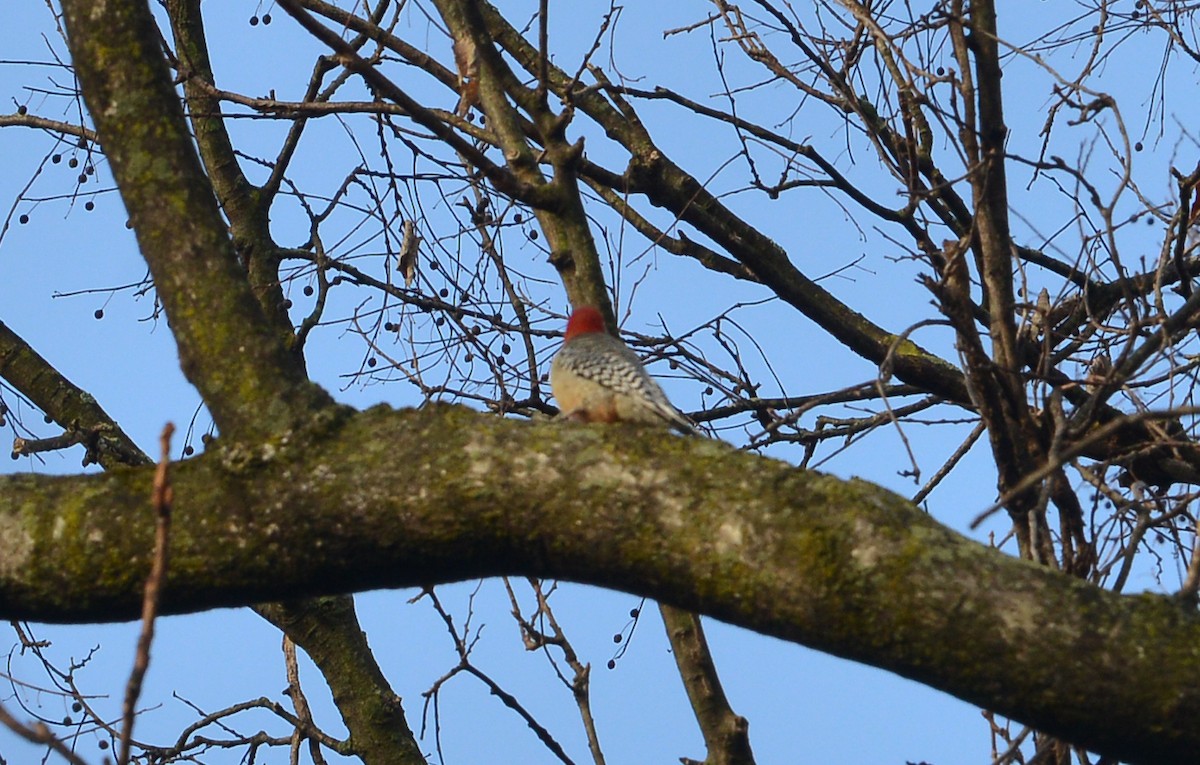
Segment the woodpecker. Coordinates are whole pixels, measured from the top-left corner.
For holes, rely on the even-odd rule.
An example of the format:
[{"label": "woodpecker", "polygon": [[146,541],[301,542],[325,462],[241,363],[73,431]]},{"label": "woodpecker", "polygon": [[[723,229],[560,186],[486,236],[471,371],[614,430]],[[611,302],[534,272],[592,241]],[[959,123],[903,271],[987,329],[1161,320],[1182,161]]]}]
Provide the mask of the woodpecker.
[{"label": "woodpecker", "polygon": [[668,425],[684,433],[700,435],[692,423],[672,405],[660,387],[646,371],[637,355],[620,340],[606,331],[602,313],[595,306],[579,306],[569,317],[564,344],[553,360],[550,377],[552,391],[565,417],[586,422],[632,422]]}]

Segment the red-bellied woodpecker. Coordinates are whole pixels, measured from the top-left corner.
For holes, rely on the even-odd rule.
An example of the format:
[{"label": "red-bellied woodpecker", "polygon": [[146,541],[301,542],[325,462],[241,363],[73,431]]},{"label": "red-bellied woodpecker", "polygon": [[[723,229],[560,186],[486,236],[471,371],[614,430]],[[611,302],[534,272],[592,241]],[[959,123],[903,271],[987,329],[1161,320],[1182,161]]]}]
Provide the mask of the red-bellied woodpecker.
[{"label": "red-bellied woodpecker", "polygon": [[586,422],[633,422],[669,425],[685,433],[698,434],[697,430],[670,402],[660,387],[645,370],[636,354],[617,338],[607,333],[601,312],[593,306],[580,306],[570,315],[563,346],[553,360],[550,376],[552,391],[564,416]]}]

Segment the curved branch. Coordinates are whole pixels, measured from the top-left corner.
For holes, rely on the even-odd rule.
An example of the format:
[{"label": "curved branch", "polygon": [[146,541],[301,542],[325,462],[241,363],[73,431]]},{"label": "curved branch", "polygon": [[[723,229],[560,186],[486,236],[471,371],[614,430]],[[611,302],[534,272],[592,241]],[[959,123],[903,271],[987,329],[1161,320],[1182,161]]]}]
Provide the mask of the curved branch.
[{"label": "curved branch", "polygon": [[[736,451],[726,445],[621,427],[543,426],[482,416],[459,407],[431,406],[415,412],[374,409],[349,419],[338,432],[297,438],[286,447],[252,462],[240,448],[221,448],[175,467],[176,527],[171,554],[177,574],[164,591],[165,613],[382,587],[398,587],[500,574],[556,577],[630,591],[901,674],[1099,752],[1136,763],[1192,763],[1200,741],[1200,615],[1167,597],[1115,595],[1080,580],[1014,559],[957,535],[894,494],[860,481],[843,481]],[[153,470],[138,469],[88,477],[9,477],[0,482],[0,618],[75,621],[134,618],[154,526],[142,517]]]}]

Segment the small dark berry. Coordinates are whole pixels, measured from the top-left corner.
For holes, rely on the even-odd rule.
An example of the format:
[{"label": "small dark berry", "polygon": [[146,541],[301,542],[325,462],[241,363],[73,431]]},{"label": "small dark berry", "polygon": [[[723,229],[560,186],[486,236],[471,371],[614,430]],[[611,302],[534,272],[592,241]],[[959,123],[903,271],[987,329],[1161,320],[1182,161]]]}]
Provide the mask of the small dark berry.
[{"label": "small dark berry", "polygon": [[88,177],[86,173],[80,173],[77,179],[80,184],[86,183]]},{"label": "small dark berry", "polygon": [[445,322],[445,318],[440,316],[435,319],[435,325],[439,327],[443,326]]},{"label": "small dark berry", "polygon": [[384,327],[385,331],[392,332],[397,331],[397,325],[390,322],[385,322]]},{"label": "small dark berry", "polygon": [[189,456],[193,455],[195,450],[193,446],[189,444],[184,448],[183,452],[185,456]]},{"label": "small dark berry", "polygon": [[95,319],[99,320],[103,318],[104,314],[103,309],[96,309],[93,314]]},{"label": "small dark berry", "polygon": [[341,284],[343,280],[341,276],[337,276],[332,279],[330,283],[331,286],[335,286]]},{"label": "small dark berry", "polygon": [[53,422],[53,418],[49,415],[47,414],[43,416],[43,419],[44,423],[49,424]]},{"label": "small dark berry", "polygon": [[69,716],[64,716],[62,725],[71,725],[72,723],[72,718]]},{"label": "small dark berry", "polygon": [[126,220],[125,224],[125,228],[131,230],[133,227],[132,221],[130,220]]},{"label": "small dark berry", "polygon": [[20,456],[16,451],[12,451],[14,452],[11,452],[10,456],[12,460],[18,460]]},{"label": "small dark berry", "polygon": [[1136,152],[1141,152],[1143,149],[1143,145],[1141,142],[1137,142],[1134,147]]},{"label": "small dark berry", "polygon": [[77,701],[72,704],[72,711],[76,713],[80,712],[83,708],[80,702]]},{"label": "small dark berry", "polygon": [[252,26],[257,26],[259,22],[259,18],[256,14],[249,19],[249,24]]},{"label": "small dark berry", "polygon": [[21,214],[18,219],[20,224],[27,224],[29,221],[29,214]]},{"label": "small dark berry", "polygon": [[72,168],[78,167],[80,161],[76,157],[72,157],[68,162],[68,166]]},{"label": "small dark berry", "polygon": [[539,237],[539,233],[535,230],[531,230],[528,235],[530,240],[537,240]]},{"label": "small dark berry", "polygon": [[634,608],[630,610],[629,614],[631,618],[636,618],[638,617],[640,612],[638,608]]},{"label": "small dark berry", "polygon": [[109,742],[106,740],[100,740],[98,743],[99,748],[102,750],[106,750],[109,746]]},{"label": "small dark berry", "polygon": [[464,356],[464,361],[468,363],[472,362],[473,360],[473,354],[471,353],[466,353]]},{"label": "small dark berry", "polygon": [[613,635],[613,642],[618,644],[623,641],[623,636],[619,633]]},{"label": "small dark berry", "polygon": [[449,294],[449,290],[447,288],[443,288],[439,290],[439,296],[443,298],[447,298]]},{"label": "small dark berry", "polygon": [[514,222],[518,224],[522,223],[524,219],[522,214],[518,213],[514,215]]},{"label": "small dark berry", "polygon": [[303,288],[303,294],[306,296],[312,296],[314,293],[314,288],[310,285],[308,285]]},{"label": "small dark berry", "polygon": [[201,442],[206,445],[210,444],[213,439],[213,435],[206,433],[201,435]]},{"label": "small dark berry", "polygon": [[507,354],[511,353],[511,346],[506,343],[501,346],[501,351],[503,354]]},{"label": "small dark berry", "polygon": [[271,15],[268,13],[263,16],[262,20],[264,25],[268,25],[271,23],[272,19]]},{"label": "small dark berry", "polygon": [[90,200],[85,203],[84,207],[86,211],[91,211],[95,209],[95,202]]},{"label": "small dark berry", "polygon": [[289,299],[285,299],[282,303],[282,307],[286,310],[291,308],[293,306],[293,302]]},{"label": "small dark berry", "polygon": [[669,368],[672,370],[677,370],[678,368],[678,364],[676,361],[672,360],[669,363]]},{"label": "small dark berry", "polygon": [[713,395],[714,391],[714,390],[711,386],[707,386],[705,389],[704,394],[707,395]]},{"label": "small dark berry", "polygon": [[23,115],[27,114],[27,105],[19,105],[17,111],[18,115]]},{"label": "small dark berry", "polygon": [[62,159],[62,154],[53,154],[51,160],[53,164],[57,164],[61,163]]},{"label": "small dark berry", "polygon": [[478,336],[481,334],[481,327],[477,326],[475,326],[470,329],[473,336]]},{"label": "small dark berry", "polygon": [[86,174],[90,176],[95,173],[95,169],[93,165],[89,163],[89,164],[85,165],[84,169]]},{"label": "small dark berry", "polygon": [[607,663],[607,668],[611,670],[615,668],[615,664],[616,664],[615,660],[610,659]]},{"label": "small dark berry", "polygon": [[438,261],[432,260],[429,264],[429,268],[434,271],[440,270],[440,265]]}]

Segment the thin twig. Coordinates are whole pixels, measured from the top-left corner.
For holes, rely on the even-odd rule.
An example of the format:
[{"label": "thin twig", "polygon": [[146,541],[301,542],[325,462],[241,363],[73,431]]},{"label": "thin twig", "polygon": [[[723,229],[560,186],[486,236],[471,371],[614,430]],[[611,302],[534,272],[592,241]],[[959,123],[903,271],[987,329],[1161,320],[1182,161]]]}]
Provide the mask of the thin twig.
[{"label": "thin twig", "polygon": [[285,659],[286,673],[288,681],[287,694],[292,701],[297,717],[297,723],[294,727],[290,749],[293,761],[298,761],[300,744],[307,738],[309,745],[309,752],[314,765],[327,765],[320,748],[320,741],[309,733],[316,728],[307,699],[301,688],[295,642],[285,633],[282,642],[282,648]]},{"label": "thin twig", "polygon": [[142,615],[142,629],[138,640],[134,665],[127,683],[123,709],[123,722],[120,741],[119,765],[125,765],[129,762],[136,703],[142,688],[142,683],[149,664],[150,650],[161,591],[165,580],[167,568],[167,547],[173,491],[170,481],[170,441],[175,429],[173,423],[167,422],[160,437],[161,452],[162,456],[155,474],[152,499],[156,517],[155,547],[151,571],[144,588]]},{"label": "thin twig", "polygon": [[50,731],[44,723],[37,723],[31,727],[22,723],[12,716],[4,707],[0,705],[0,724],[32,743],[46,745],[65,760],[70,765],[87,765],[86,761],[72,750]]},{"label": "thin twig", "polygon": [[986,429],[985,423],[980,422],[975,425],[972,431],[946,462],[935,474],[910,500],[913,504],[918,505],[926,498],[941,481],[958,463],[974,445]]},{"label": "thin twig", "polygon": [[1027,490],[1057,470],[1065,463],[1086,451],[1088,447],[1103,440],[1122,427],[1132,423],[1175,418],[1181,415],[1193,415],[1197,413],[1197,408],[1187,407],[1164,411],[1146,411],[1118,417],[1093,430],[1089,434],[1062,450],[1057,459],[1051,461],[1027,475],[992,505],[979,514],[969,526],[972,530],[977,528],[982,522],[1005,506],[1014,497]]},{"label": "thin twig", "polygon": [[1200,589],[1200,519],[1197,519],[1196,536],[1185,581],[1179,593],[1179,597],[1189,599],[1194,597]]}]

